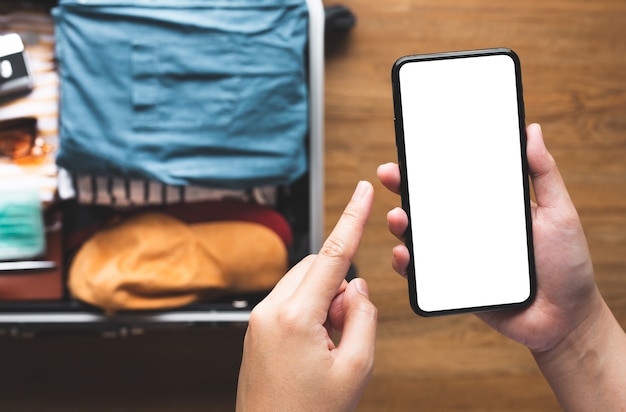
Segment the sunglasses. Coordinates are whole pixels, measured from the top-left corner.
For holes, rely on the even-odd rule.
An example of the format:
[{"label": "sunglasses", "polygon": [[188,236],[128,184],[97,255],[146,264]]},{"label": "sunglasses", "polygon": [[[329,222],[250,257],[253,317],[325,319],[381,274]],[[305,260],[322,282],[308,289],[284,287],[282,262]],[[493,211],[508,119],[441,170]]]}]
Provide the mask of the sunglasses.
[{"label": "sunglasses", "polygon": [[37,119],[34,117],[21,117],[0,121],[0,155],[16,160],[30,156],[40,156],[48,152],[48,148],[43,139],[37,137]]}]

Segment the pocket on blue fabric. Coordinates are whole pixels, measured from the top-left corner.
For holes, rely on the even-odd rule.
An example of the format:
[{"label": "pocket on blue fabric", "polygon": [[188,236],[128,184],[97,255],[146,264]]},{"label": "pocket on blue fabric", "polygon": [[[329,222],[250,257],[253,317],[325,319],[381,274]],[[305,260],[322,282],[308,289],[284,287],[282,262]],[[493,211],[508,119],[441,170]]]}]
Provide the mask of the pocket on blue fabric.
[{"label": "pocket on blue fabric", "polygon": [[237,73],[241,71],[242,60],[237,43],[241,42],[236,34],[206,33],[199,39],[169,38],[165,39],[149,38],[132,40],[132,104],[134,112],[132,128],[136,130],[191,130],[223,128],[232,122],[233,111],[240,97],[241,78]]}]

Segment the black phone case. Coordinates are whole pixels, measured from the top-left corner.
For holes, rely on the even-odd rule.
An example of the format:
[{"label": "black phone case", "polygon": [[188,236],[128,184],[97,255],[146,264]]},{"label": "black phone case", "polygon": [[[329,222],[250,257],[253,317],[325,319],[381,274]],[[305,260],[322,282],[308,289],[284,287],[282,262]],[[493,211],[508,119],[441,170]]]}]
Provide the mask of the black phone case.
[{"label": "black phone case", "polygon": [[528,299],[522,302],[508,304],[462,308],[437,311],[426,311],[421,308],[417,299],[415,272],[413,260],[413,243],[411,227],[411,218],[406,169],[406,156],[404,144],[404,130],[399,75],[400,68],[405,64],[410,62],[431,60],[452,59],[506,54],[514,61],[517,89],[518,116],[523,160],[522,165],[524,176],[528,176],[528,168],[526,156],[526,141],[525,118],[520,61],[518,56],[513,50],[506,48],[485,49],[412,55],[399,58],[393,65],[391,72],[392,87],[394,110],[394,121],[398,161],[401,177],[401,195],[402,207],[407,213],[409,220],[409,225],[404,235],[406,245],[411,253],[411,259],[407,271],[409,299],[412,310],[417,314],[424,317],[517,308],[528,306],[534,300],[536,293],[536,281],[532,235],[532,223],[530,211],[530,189],[528,179],[524,179],[524,194],[526,217],[527,244],[529,257],[530,279],[530,293]]}]

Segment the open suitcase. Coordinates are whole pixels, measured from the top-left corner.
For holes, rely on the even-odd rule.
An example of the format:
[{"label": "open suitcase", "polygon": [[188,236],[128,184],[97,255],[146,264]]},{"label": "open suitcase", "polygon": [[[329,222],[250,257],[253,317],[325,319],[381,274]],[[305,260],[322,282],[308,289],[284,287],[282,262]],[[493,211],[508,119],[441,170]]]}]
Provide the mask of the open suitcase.
[{"label": "open suitcase", "polygon": [[[131,311],[106,314],[101,310],[90,306],[70,297],[66,289],[61,300],[38,300],[0,301],[0,333],[15,336],[29,336],[43,332],[96,332],[111,336],[138,333],[151,328],[176,328],[200,325],[228,325],[246,323],[252,309],[268,292],[247,294],[191,304],[177,309],[150,311]],[[324,50],[325,11],[321,0],[307,0],[308,12],[307,66],[309,106],[309,120],[306,144],[308,167],[307,172],[294,182],[279,189],[276,207],[283,215],[287,216],[294,233],[294,246],[290,253],[290,262],[294,263],[308,253],[315,253],[321,245],[323,238],[324,183],[323,166],[324,138],[323,134]],[[61,214],[73,213],[78,206],[72,202],[64,202],[57,212]],[[18,272],[0,272],[0,276],[19,275]],[[60,232],[48,232],[49,236],[61,236]],[[55,239],[49,238],[48,244],[55,244]]]}]

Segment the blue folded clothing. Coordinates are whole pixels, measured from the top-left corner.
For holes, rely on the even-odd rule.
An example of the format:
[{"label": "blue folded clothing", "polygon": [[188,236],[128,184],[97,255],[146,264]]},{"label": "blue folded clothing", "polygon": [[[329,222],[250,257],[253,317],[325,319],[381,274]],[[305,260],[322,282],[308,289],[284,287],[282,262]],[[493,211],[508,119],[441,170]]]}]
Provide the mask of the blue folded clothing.
[{"label": "blue folded clothing", "polygon": [[307,169],[305,140],[308,128],[308,100],[305,59],[308,14],[306,0],[61,0],[53,12],[56,24],[56,49],[61,79],[60,117],[60,147],[56,163],[71,172],[98,175],[153,179],[171,185],[192,185],[240,189],[258,186],[288,184],[302,175]]}]

